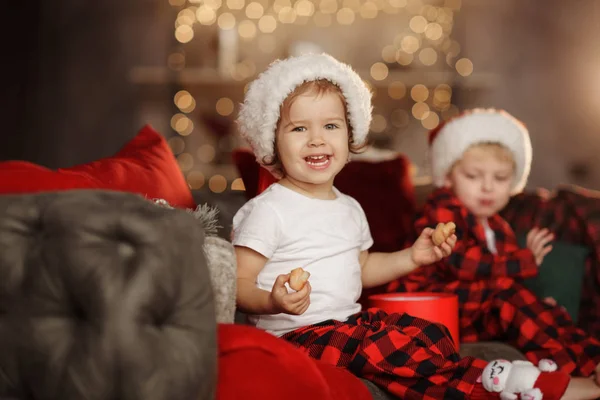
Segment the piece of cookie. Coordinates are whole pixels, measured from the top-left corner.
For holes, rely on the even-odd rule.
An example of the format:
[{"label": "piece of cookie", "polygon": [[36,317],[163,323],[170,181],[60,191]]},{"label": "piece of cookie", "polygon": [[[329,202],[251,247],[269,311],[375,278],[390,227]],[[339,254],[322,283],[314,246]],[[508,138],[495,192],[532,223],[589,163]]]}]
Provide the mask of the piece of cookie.
[{"label": "piece of cookie", "polygon": [[291,271],[290,276],[289,285],[293,290],[300,291],[304,286],[310,277],[310,273],[306,271],[301,268],[296,268]]},{"label": "piece of cookie", "polygon": [[436,227],[432,235],[432,240],[435,246],[439,246],[446,241],[447,238],[454,234],[456,229],[456,225],[452,222],[445,223],[439,223]]}]

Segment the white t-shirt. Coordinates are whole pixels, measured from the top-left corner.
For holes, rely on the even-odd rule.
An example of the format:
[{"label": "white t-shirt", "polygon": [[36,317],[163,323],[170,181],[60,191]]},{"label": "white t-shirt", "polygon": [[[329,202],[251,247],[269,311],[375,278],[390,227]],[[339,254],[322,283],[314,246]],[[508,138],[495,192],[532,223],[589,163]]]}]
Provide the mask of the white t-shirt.
[{"label": "white t-shirt", "polygon": [[312,274],[309,279],[312,289],[310,297],[311,304],[305,313],[299,316],[284,314],[250,316],[250,321],[258,327],[278,336],[301,327],[331,319],[343,321],[362,308],[357,302],[362,290],[361,270],[358,253],[371,247],[373,242],[365,214],[358,202],[334,188],[337,199],[325,200],[310,198],[276,183],[271,186],[261,194],[248,202],[238,211],[233,220],[233,245],[249,247],[269,259],[257,278],[257,287],[270,292],[278,275],[289,273],[292,269],[300,267]]}]

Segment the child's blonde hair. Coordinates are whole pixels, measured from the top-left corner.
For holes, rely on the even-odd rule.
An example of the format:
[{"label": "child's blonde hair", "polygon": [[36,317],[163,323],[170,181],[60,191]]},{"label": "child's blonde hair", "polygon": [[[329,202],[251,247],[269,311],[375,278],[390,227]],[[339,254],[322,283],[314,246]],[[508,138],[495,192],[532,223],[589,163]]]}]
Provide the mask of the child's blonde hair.
[{"label": "child's blonde hair", "polygon": [[516,166],[515,158],[512,152],[509,148],[502,144],[497,142],[480,142],[470,145],[465,152],[465,153],[471,150],[481,150],[486,152],[494,157],[499,161],[508,162],[513,166],[513,170]]}]

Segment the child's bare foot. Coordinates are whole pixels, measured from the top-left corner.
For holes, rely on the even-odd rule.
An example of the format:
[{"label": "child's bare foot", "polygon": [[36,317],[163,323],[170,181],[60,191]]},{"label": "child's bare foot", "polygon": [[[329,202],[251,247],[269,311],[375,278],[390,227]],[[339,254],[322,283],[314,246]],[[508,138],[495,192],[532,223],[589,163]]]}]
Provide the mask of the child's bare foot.
[{"label": "child's bare foot", "polygon": [[561,400],[592,400],[600,398],[600,386],[597,385],[594,377],[586,378],[582,378],[578,377],[576,378],[572,378],[570,381],[566,391]]}]

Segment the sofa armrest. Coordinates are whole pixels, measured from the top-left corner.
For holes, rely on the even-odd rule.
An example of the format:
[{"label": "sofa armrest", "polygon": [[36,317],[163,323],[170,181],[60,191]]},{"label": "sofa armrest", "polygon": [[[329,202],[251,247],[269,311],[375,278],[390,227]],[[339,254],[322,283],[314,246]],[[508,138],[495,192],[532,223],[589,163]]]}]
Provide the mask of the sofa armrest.
[{"label": "sofa armrest", "polygon": [[64,192],[0,197],[0,397],[70,400],[77,398],[149,400],[168,399],[209,399],[214,395],[217,366],[215,309],[209,274],[203,252],[204,231],[186,211],[161,209],[140,196],[111,191],[73,190]]}]

